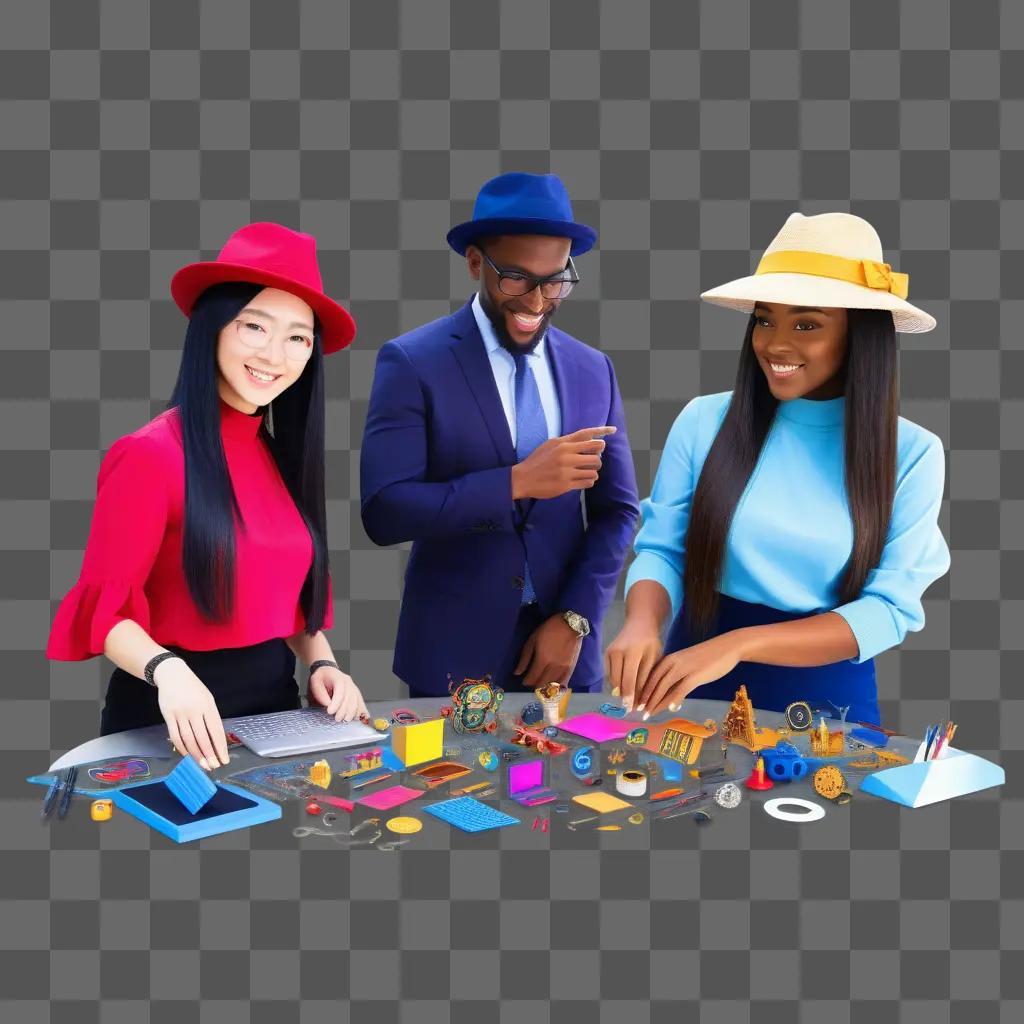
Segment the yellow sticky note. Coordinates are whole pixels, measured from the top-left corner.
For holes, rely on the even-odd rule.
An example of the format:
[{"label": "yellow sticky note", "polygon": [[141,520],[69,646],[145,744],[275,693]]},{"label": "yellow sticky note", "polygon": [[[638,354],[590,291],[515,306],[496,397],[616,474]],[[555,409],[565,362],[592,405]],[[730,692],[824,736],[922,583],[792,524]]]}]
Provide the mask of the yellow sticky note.
[{"label": "yellow sticky note", "polygon": [[632,807],[633,805],[611,794],[603,792],[596,792],[574,796],[573,800],[578,803],[601,814]]}]

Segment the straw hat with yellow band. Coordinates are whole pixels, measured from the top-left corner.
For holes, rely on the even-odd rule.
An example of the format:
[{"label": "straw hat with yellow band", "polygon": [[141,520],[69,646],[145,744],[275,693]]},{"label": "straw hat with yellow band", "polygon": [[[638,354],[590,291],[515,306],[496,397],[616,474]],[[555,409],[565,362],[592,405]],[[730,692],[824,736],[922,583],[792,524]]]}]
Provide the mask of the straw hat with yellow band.
[{"label": "straw hat with yellow band", "polygon": [[703,292],[701,299],[751,314],[757,301],[790,305],[882,309],[891,310],[896,332],[921,333],[932,330],[937,324],[932,316],[907,302],[909,275],[895,271],[884,261],[880,238],[872,225],[863,218],[845,212],[832,212],[809,216],[796,212],[791,214],[765,251],[753,275],[735,280]]}]

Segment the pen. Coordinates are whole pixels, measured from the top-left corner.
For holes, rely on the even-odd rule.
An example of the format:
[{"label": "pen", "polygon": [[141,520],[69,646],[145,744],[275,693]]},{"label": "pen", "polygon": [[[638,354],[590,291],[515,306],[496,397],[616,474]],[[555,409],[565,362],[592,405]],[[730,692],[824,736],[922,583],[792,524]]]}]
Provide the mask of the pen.
[{"label": "pen", "polygon": [[41,814],[41,821],[46,821],[52,814],[56,802],[56,798],[61,786],[61,775],[59,772],[55,774],[44,798]]},{"label": "pen", "polygon": [[928,760],[931,746],[937,732],[938,725],[928,727],[925,738],[925,745],[924,760]]},{"label": "pen", "polygon": [[68,771],[58,811],[58,819],[63,820],[66,816],[72,797],[74,793],[77,776],[77,766],[72,766]]}]

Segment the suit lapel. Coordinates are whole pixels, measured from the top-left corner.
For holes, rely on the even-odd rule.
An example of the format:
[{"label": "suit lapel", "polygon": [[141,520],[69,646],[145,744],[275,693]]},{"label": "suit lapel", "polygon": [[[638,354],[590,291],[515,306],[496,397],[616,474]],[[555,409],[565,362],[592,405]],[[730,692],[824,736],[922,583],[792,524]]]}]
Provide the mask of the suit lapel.
[{"label": "suit lapel", "polygon": [[452,351],[461,368],[494,443],[502,465],[513,465],[516,461],[516,455],[508,425],[486,349],[469,302],[454,314],[452,332],[454,339]]},{"label": "suit lapel", "polygon": [[548,350],[558,397],[561,416],[561,435],[567,435],[586,425],[579,422],[580,413],[579,386],[574,386],[573,372],[575,368],[567,346],[557,330],[549,327],[545,344]]}]

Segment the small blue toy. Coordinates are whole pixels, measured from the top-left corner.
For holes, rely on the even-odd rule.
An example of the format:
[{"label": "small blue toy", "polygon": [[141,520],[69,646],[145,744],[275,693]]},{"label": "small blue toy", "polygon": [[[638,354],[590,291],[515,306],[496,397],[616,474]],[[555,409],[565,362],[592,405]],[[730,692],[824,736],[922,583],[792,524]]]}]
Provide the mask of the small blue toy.
[{"label": "small blue toy", "polygon": [[774,747],[761,750],[759,755],[763,758],[766,775],[773,781],[790,781],[802,778],[808,773],[808,765],[798,749],[792,744],[785,741],[779,741]]},{"label": "small blue toy", "polygon": [[543,718],[543,710],[538,700],[525,703],[520,713],[520,718],[525,725],[530,726],[539,724]]},{"label": "small blue toy", "polygon": [[621,705],[617,705],[605,702],[600,705],[599,710],[602,714],[615,718],[624,718],[627,712],[625,707]]},{"label": "small blue toy", "polygon": [[888,742],[888,735],[885,733],[867,726],[865,727],[856,727],[850,730],[848,735],[848,739],[867,747],[880,748],[886,747]]},{"label": "small blue toy", "polygon": [[594,748],[587,746],[576,748],[573,754],[571,768],[573,775],[577,778],[582,780],[590,777],[595,767],[594,762]]}]

